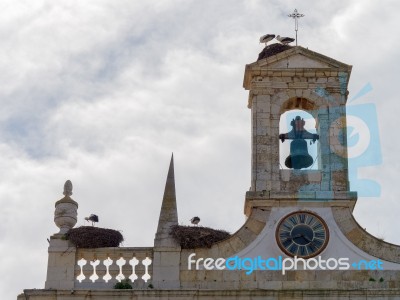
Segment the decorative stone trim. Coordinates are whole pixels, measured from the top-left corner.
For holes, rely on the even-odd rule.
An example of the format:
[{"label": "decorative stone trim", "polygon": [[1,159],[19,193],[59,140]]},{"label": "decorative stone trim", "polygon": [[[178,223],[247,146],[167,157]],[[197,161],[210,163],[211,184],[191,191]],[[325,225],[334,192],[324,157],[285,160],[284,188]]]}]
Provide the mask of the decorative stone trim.
[{"label": "decorative stone trim", "polygon": [[[400,288],[386,288],[378,283],[365,282],[361,287],[355,288],[328,288],[332,285],[330,280],[323,282],[316,282],[316,284],[303,288],[290,289],[286,287],[282,287],[282,282],[278,282],[274,281],[270,283],[271,288],[266,289],[250,290],[246,289],[240,290],[229,290],[218,288],[211,290],[185,289],[177,290],[107,290],[62,290],[58,291],[54,290],[46,290],[34,289],[24,290],[24,294],[18,295],[18,300],[25,300],[29,298],[31,300],[67,300],[72,298],[78,300],[85,300],[89,298],[92,300],[115,299],[158,299],[162,300],[191,299],[207,300],[212,299],[235,299],[239,300],[258,299],[296,299],[300,300],[329,299],[368,299],[372,300],[385,299],[396,299],[400,293]],[[354,287],[357,282],[353,282]],[[300,286],[299,282],[296,286]]]},{"label": "decorative stone trim", "polygon": [[344,235],[357,247],[369,254],[380,259],[396,263],[400,263],[400,246],[385,242],[375,237],[364,230],[357,222],[354,217],[349,208],[341,207],[333,207],[332,209],[333,215],[338,226]]}]

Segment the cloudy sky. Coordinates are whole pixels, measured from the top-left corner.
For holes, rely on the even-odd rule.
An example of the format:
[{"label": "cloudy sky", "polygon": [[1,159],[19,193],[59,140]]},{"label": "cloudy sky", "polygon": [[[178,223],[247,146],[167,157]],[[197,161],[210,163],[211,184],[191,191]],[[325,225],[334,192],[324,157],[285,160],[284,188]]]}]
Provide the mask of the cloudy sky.
[{"label": "cloudy sky", "polygon": [[397,137],[397,120],[400,104],[398,97],[398,78],[400,22],[398,18],[400,3],[394,0],[373,1],[357,0],[314,1],[210,0],[118,1],[96,0],[81,1],[19,0],[1,0],[0,38],[0,221],[0,260],[3,275],[0,283],[1,299],[13,299],[25,288],[43,288],[46,274],[48,237],[58,231],[53,221],[54,203],[62,197],[63,183],[69,178],[74,186],[73,197],[79,204],[78,226],[84,224],[83,218],[91,213],[98,213],[102,227],[122,230],[126,246],[152,246],[170,157],[174,153],[179,220],[184,225],[194,215],[200,215],[202,225],[235,231],[246,221],[243,212],[244,196],[250,185],[250,111],[247,107],[248,92],[242,87],[245,64],[254,62],[263,46],[258,43],[258,37],[268,32],[294,37],[294,21],[286,16],[296,8],[307,16],[300,20],[299,44],[353,66],[349,89],[351,98],[367,87],[350,105],[373,104],[376,112],[381,158],[357,169],[359,176],[376,182],[382,189],[379,197],[360,197],[354,213],[359,223],[370,232],[390,242],[400,244],[397,225],[400,208],[400,194],[398,180],[400,142]]}]

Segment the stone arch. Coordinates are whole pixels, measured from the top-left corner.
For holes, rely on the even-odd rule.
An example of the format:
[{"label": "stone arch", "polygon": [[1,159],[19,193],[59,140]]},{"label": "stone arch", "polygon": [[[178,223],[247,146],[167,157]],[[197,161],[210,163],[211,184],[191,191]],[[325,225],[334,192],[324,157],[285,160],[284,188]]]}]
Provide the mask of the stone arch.
[{"label": "stone arch", "polygon": [[[287,97],[286,99],[281,102],[279,114],[279,121],[281,121],[283,115],[288,112],[295,110],[301,110],[307,114],[311,115],[315,122],[315,128],[318,134],[320,132],[319,125],[319,116],[321,111],[320,109],[326,107],[326,102],[323,98],[313,94],[309,92],[307,94],[303,91],[297,91],[296,94],[304,96]],[[314,149],[313,159],[315,159],[314,164],[313,162],[314,169],[320,169],[320,146],[318,142],[316,152]],[[285,146],[281,143],[279,143],[279,153],[280,167],[285,168],[282,162],[283,156],[287,157],[286,156],[288,148],[288,145]],[[305,98],[304,94],[308,95]]]},{"label": "stone arch", "polygon": [[354,217],[350,208],[346,207],[333,207],[332,210],[335,221],[339,228],[349,241],[362,250],[367,253],[373,256],[387,261],[396,263],[400,263],[400,246],[386,242],[382,240],[377,238],[366,231],[358,224]]},{"label": "stone arch", "polygon": [[289,97],[283,101],[280,107],[280,113],[281,115],[286,112],[294,109],[298,109],[303,110],[309,113],[317,120],[320,113],[324,111],[329,105],[325,99],[317,95],[310,95],[306,97]]},{"label": "stone arch", "polygon": [[282,90],[271,95],[272,104],[271,102],[271,113],[276,115],[278,114],[280,115],[289,110],[296,109],[301,109],[308,112],[313,115],[314,118],[317,118],[320,113],[325,113],[327,108],[331,106],[339,106],[340,99],[336,99],[332,94],[331,97],[325,97],[307,89],[303,90],[299,89],[294,91],[292,90]]},{"label": "stone arch", "polygon": [[[302,106],[298,105],[294,106],[293,105],[287,106],[284,112],[280,114],[279,119],[279,133],[282,134],[290,132],[292,129],[291,123],[295,117],[300,116],[305,122],[304,129],[311,133],[318,133],[317,127],[318,125],[318,120],[312,110],[307,110],[310,104],[307,104]],[[306,140],[307,144],[307,152],[313,159],[312,165],[304,169],[308,171],[311,170],[315,170],[319,169],[319,163],[320,159],[319,150],[319,142],[313,143],[309,143],[310,140]],[[290,151],[292,140],[287,140],[284,142],[278,141],[279,147],[279,166],[281,170],[290,170],[286,165],[286,158],[291,154]]]},{"label": "stone arch", "polygon": [[282,114],[287,111],[295,109],[303,110],[308,112],[316,109],[316,106],[314,102],[306,98],[300,97],[292,97],[294,98],[290,98],[283,103],[281,107],[281,111],[280,113]]}]

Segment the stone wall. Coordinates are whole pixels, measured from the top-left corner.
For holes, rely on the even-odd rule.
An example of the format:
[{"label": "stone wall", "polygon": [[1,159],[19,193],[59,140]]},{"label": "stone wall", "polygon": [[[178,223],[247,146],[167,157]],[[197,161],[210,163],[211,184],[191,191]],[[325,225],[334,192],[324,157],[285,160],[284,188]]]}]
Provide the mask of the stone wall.
[{"label": "stone wall", "polygon": [[381,286],[377,283],[370,282],[367,286],[367,289],[352,289],[346,290],[328,289],[297,289],[291,290],[287,289],[281,290],[245,290],[237,291],[215,290],[208,291],[194,290],[162,291],[112,291],[108,290],[98,291],[83,290],[79,291],[65,291],[25,290],[25,294],[18,295],[18,300],[68,300],[72,299],[77,300],[85,300],[89,299],[94,300],[125,300],[132,299],[139,300],[143,299],[162,300],[184,300],[188,299],[199,300],[224,299],[247,300],[270,300],[275,299],[316,300],[320,299],[331,300],[363,300],[367,299],[374,300],[391,300],[400,299],[400,293],[399,289],[388,289]]}]

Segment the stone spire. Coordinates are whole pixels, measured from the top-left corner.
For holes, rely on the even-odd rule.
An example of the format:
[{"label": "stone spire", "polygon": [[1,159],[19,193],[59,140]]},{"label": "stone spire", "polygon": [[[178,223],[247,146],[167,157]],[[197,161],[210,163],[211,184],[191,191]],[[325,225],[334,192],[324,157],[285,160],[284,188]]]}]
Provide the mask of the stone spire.
[{"label": "stone spire", "polygon": [[174,167],[173,154],[172,154],[168,173],[166,182],[160,215],[158,225],[155,241],[155,247],[179,247],[176,241],[172,238],[170,234],[171,226],[178,225],[178,218],[176,200],[175,184],[174,171]]}]

